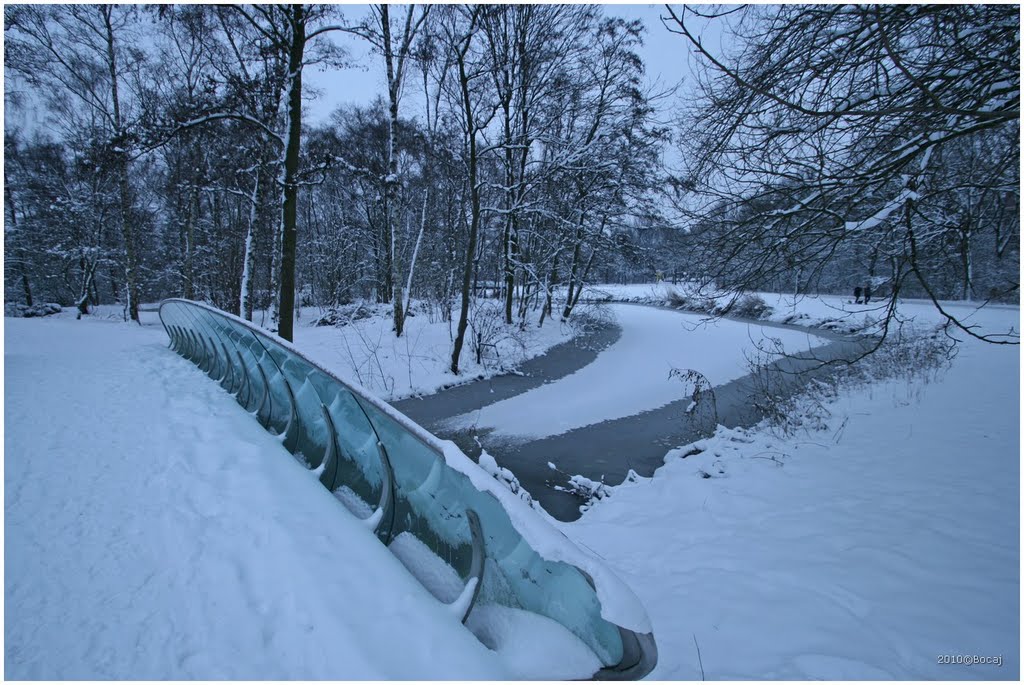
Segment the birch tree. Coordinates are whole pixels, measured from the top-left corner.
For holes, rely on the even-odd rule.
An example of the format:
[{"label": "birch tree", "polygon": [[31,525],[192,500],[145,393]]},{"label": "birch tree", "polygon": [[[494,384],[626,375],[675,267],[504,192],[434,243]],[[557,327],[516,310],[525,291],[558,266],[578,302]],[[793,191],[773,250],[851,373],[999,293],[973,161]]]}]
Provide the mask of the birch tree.
[{"label": "birch tree", "polygon": [[[388,246],[391,278],[393,285],[393,320],[396,337],[401,337],[403,331],[407,302],[403,301],[403,291],[395,255],[397,212],[397,190],[400,184],[396,141],[399,118],[399,105],[413,41],[429,13],[429,6],[409,5],[405,12],[401,33],[396,36],[397,44],[393,39],[389,4],[378,4],[371,9],[379,28],[379,48],[384,55],[388,98],[388,173],[384,180],[385,224],[389,242]],[[415,252],[409,268],[411,288],[411,275],[414,268]],[[372,39],[375,33],[367,33]],[[422,237],[422,227],[419,236]]]},{"label": "birch tree", "polygon": [[484,90],[481,77],[486,75],[486,66],[480,54],[482,48],[478,44],[477,29],[483,10],[480,5],[448,9],[440,27],[446,49],[450,51],[454,74],[446,84],[451,107],[458,113],[462,136],[463,157],[466,175],[466,188],[469,196],[466,221],[467,231],[461,277],[461,302],[450,367],[453,374],[459,374],[459,363],[468,325],[473,275],[481,224],[480,136],[495,115],[497,108],[490,94]]}]

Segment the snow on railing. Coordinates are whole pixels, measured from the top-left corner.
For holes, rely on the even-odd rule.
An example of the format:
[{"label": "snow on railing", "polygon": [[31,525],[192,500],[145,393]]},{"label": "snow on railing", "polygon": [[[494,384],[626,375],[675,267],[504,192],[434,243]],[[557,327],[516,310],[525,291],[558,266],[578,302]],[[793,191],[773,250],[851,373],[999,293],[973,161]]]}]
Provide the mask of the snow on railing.
[{"label": "snow on railing", "polygon": [[[518,611],[550,618],[587,646],[596,658],[593,677],[603,679],[638,679],[649,673],[657,662],[657,652],[648,617],[637,597],[607,567],[575,546],[544,518],[492,478],[449,441],[442,441],[359,386],[343,381],[305,357],[291,345],[244,320],[201,303],[172,298],[161,303],[159,314],[174,349],[217,381],[319,479],[321,483],[388,546],[427,589],[454,612],[479,637],[502,633],[487,621],[514,621]],[[419,550],[432,552],[427,560]]]}]

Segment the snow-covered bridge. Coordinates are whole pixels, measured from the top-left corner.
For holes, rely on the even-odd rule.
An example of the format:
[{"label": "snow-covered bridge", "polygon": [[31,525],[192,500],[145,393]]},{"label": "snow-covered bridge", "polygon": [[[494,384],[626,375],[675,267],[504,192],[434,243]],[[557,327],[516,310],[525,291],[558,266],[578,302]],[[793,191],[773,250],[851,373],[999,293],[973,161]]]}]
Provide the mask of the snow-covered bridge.
[{"label": "snow-covered bridge", "polygon": [[[646,614],[633,594],[603,565],[581,551],[450,445],[440,442],[381,402],[339,381],[249,324],[202,306],[174,301],[160,312],[175,347],[235,395],[244,408],[190,365],[161,346],[158,332],[99,325],[59,331],[71,322],[9,323],[7,422],[7,620],[24,629],[8,634],[8,675],[25,678],[188,677],[368,678],[639,677],[651,670],[657,658]],[[279,437],[268,436],[253,417]]]}]

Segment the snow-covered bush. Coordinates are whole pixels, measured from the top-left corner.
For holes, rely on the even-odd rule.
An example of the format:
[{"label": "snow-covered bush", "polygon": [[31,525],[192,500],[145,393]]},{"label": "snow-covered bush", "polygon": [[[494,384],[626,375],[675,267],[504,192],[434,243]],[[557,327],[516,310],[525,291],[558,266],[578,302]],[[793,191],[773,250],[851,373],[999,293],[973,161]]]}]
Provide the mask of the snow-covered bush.
[{"label": "snow-covered bush", "polygon": [[604,303],[627,300],[631,298],[616,298],[611,292],[597,288],[589,285],[585,290],[583,296],[580,301],[581,305],[583,302],[600,303]]},{"label": "snow-covered bush", "polygon": [[478,462],[480,467],[497,480],[502,483],[513,493],[532,507],[534,502],[531,495],[520,483],[515,475],[509,470],[497,464],[496,461],[486,450],[482,450]]},{"label": "snow-covered bush", "polygon": [[356,304],[343,305],[330,308],[313,321],[313,326],[343,326],[347,325],[353,321],[370,318],[374,315],[374,311],[362,303],[354,303]]},{"label": "snow-covered bush", "polygon": [[30,306],[18,303],[7,303],[5,306],[5,316],[11,317],[22,318],[43,317],[59,313],[63,310],[59,304],[53,303],[38,303]]},{"label": "snow-covered bush", "polygon": [[569,481],[568,491],[586,500],[588,505],[594,500],[599,500],[611,495],[611,489],[602,481],[595,481],[580,475],[573,475]]},{"label": "snow-covered bush", "polygon": [[802,431],[813,432],[825,429],[831,416],[830,404],[837,398],[840,379],[838,375],[810,379],[800,392],[793,394],[766,394],[755,405],[762,410],[767,424],[776,434],[790,436]]},{"label": "snow-covered bush", "polygon": [[579,474],[570,477],[566,486],[554,486],[554,489],[572,494],[584,501],[580,506],[580,511],[585,512],[597,501],[611,496],[613,490],[602,481],[595,481]]},{"label": "snow-covered bush", "polygon": [[[549,468],[567,478],[566,485],[552,485],[554,490],[571,494],[582,500],[580,507],[581,512],[587,511],[594,502],[611,496],[612,488],[604,483],[604,477],[597,481],[578,474],[570,476],[551,462],[547,462]],[[639,478],[631,468],[626,479],[632,482]]]},{"label": "snow-covered bush", "polygon": [[[756,383],[752,401],[772,430],[781,435],[790,435],[802,431],[823,430],[831,416],[830,406],[843,388],[857,387],[874,382],[890,380],[904,380],[910,389],[918,390],[949,366],[955,353],[955,346],[939,327],[931,331],[910,328],[893,332],[872,351],[865,349],[863,358],[855,360],[837,360],[827,364],[823,363],[803,372],[780,371],[768,363],[769,353],[762,349],[760,356],[747,359]],[[799,383],[801,377],[806,378],[806,383]]]},{"label": "snow-covered bush", "polygon": [[683,382],[691,399],[684,413],[690,422],[691,429],[702,435],[709,435],[714,432],[718,424],[717,403],[713,387],[708,379],[698,371],[691,369],[672,368],[669,373],[668,379],[677,378]]},{"label": "snow-covered bush", "polygon": [[716,299],[695,290],[675,288],[666,286],[665,291],[665,299],[667,304],[672,307],[698,313],[713,315],[717,306]]},{"label": "snow-covered bush", "polygon": [[773,310],[760,296],[750,293],[743,293],[738,296],[726,304],[720,313],[720,315],[729,315],[757,320],[766,319],[770,316]]},{"label": "snow-covered bush", "polygon": [[468,323],[470,331],[468,335],[470,349],[477,364],[484,366],[501,364],[502,349],[513,352],[512,357],[524,355],[526,346],[518,326],[505,324],[502,303],[478,299],[470,314]]},{"label": "snow-covered bush", "polygon": [[591,331],[605,328],[616,325],[615,317],[603,302],[581,302],[573,309],[572,316],[562,324],[567,325],[577,334],[583,334]]}]

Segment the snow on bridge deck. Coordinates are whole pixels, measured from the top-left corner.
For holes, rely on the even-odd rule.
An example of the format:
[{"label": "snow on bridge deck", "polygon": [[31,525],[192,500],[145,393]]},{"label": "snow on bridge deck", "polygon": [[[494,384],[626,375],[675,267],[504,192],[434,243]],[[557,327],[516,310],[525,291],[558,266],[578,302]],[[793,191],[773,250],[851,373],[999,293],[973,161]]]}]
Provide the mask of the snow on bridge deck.
[{"label": "snow on bridge deck", "polygon": [[193,365],[167,350],[163,330],[120,323],[56,318],[44,320],[5,319],[5,676],[17,679],[231,679],[508,678],[510,671],[411,576],[392,554],[228,395]]}]

